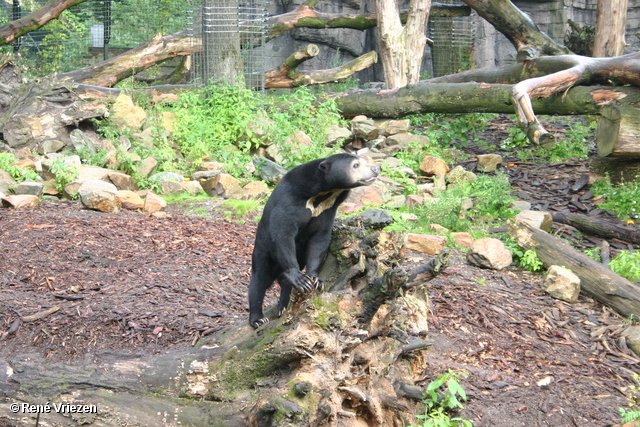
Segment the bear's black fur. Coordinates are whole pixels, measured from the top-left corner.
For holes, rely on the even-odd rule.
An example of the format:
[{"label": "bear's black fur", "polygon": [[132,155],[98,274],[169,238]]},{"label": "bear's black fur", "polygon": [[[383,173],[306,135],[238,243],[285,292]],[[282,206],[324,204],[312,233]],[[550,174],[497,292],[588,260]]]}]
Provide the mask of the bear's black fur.
[{"label": "bear's black fur", "polygon": [[[380,168],[367,162],[364,158],[349,153],[341,153],[299,165],[287,173],[278,184],[267,202],[257,229],[252,260],[252,274],[249,286],[250,325],[256,328],[268,321],[262,310],[265,293],[277,278],[281,288],[278,310],[279,317],[288,306],[292,287],[304,292],[323,287],[317,276],[329,248],[333,224],[338,206],[348,197],[349,189],[371,184],[380,173]],[[300,270],[306,268],[305,273]]]}]

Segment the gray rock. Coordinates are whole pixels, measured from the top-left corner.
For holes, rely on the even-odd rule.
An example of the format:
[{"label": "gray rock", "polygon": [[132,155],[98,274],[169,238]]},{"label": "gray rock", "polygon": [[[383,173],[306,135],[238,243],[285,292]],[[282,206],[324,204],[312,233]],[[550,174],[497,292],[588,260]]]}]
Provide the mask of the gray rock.
[{"label": "gray rock", "polygon": [[353,135],[357,138],[362,139],[366,141],[370,141],[374,140],[378,138],[380,133],[380,129],[368,121],[366,120],[355,120],[351,122],[352,130]]},{"label": "gray rock", "polygon": [[149,180],[157,183],[161,183],[164,181],[174,181],[183,182],[185,177],[177,173],[171,172],[159,172],[149,177]]},{"label": "gray rock", "polygon": [[640,326],[630,326],[621,333],[625,338],[627,346],[635,353],[640,356]]},{"label": "gray rock", "polygon": [[375,209],[369,209],[356,216],[348,218],[345,222],[348,225],[376,229],[381,229],[394,222],[395,221],[392,216],[388,214],[385,210]]},{"label": "gray rock", "polygon": [[193,173],[191,177],[192,180],[195,181],[205,180],[211,178],[212,178],[222,173],[222,170],[208,170],[206,171],[198,171]]},{"label": "gray rock", "polygon": [[270,160],[263,157],[257,157],[253,159],[253,162],[257,172],[260,179],[268,183],[273,184],[277,184],[288,171],[287,169]]},{"label": "gray rock", "polygon": [[25,181],[20,183],[15,186],[14,191],[16,195],[33,195],[39,197],[43,196],[44,184],[37,182],[29,181]]},{"label": "gray rock", "polygon": [[94,145],[92,140],[87,136],[85,134],[81,129],[75,129],[70,132],[69,136],[72,144],[77,152],[81,150],[86,149],[92,154],[96,154],[96,149]]}]

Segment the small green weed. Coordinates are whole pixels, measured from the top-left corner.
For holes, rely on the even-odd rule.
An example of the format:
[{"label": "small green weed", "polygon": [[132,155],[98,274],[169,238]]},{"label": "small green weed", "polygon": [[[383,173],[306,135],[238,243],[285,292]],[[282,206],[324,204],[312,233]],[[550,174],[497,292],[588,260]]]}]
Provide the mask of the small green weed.
[{"label": "small green weed", "polygon": [[17,161],[14,155],[8,152],[0,152],[0,170],[3,170],[12,176],[15,180],[19,182],[27,180],[36,180],[38,176],[36,172],[32,170],[28,169],[22,169],[12,164]]},{"label": "small green weed", "polygon": [[66,161],[64,157],[60,157],[55,159],[52,163],[50,168],[50,172],[55,175],[56,189],[61,193],[66,185],[74,181],[78,177],[79,173],[78,168]]},{"label": "small green weed", "polygon": [[256,200],[243,200],[227,199],[219,206],[225,208],[225,216],[229,218],[242,218],[246,215],[251,212],[257,211],[261,204],[261,202]]},{"label": "small green weed", "polygon": [[428,384],[424,397],[425,411],[425,415],[418,415],[417,418],[424,420],[423,424],[419,427],[472,427],[472,422],[458,417],[451,417],[452,413],[460,409],[464,408],[460,400],[467,401],[466,393],[460,384],[460,379],[466,377],[466,373],[449,371]]},{"label": "small green weed", "polygon": [[434,142],[442,148],[459,147],[465,147],[472,141],[478,140],[478,133],[484,130],[488,122],[496,116],[495,114],[480,113],[460,114],[449,114],[445,115],[432,113],[428,115],[414,115],[409,117],[413,126],[429,126],[425,133]]},{"label": "small green weed", "polygon": [[526,133],[518,126],[514,125],[509,131],[509,136],[500,144],[502,148],[507,149],[525,147],[530,144],[527,137]]},{"label": "small green weed", "polygon": [[621,251],[619,255],[614,258],[610,261],[609,266],[613,271],[633,282],[640,280],[640,252]]},{"label": "small green weed", "polygon": [[632,182],[625,183],[615,186],[611,183],[609,179],[597,179],[594,183],[591,189],[596,197],[601,195],[606,198],[606,202],[599,205],[600,208],[607,209],[614,213],[621,218],[636,218],[640,213],[640,206],[637,200],[640,200],[640,179]]},{"label": "small green weed", "polygon": [[522,257],[518,261],[521,266],[529,271],[534,272],[538,272],[542,270],[544,266],[543,262],[539,258],[535,250],[531,249],[524,251]]},{"label": "small green weed", "polygon": [[599,262],[601,262],[601,253],[600,255],[601,249],[602,248],[596,247],[588,249],[584,250],[584,253],[591,258]]},{"label": "small green weed", "polygon": [[[401,213],[406,212],[415,214],[419,217],[413,224],[412,229],[419,229],[428,230],[429,225],[435,223],[447,228],[453,232],[472,231],[483,226],[488,221],[493,221],[497,218],[510,218],[516,214],[507,206],[513,199],[509,182],[504,174],[499,173],[494,175],[479,175],[473,182],[464,182],[450,187],[439,193],[435,194],[436,198],[426,198],[422,206],[417,206],[411,209],[400,209]],[[473,200],[473,206],[469,211],[464,211],[464,202],[469,199]],[[402,223],[394,223],[387,229],[401,231]]]},{"label": "small green weed", "polygon": [[586,124],[579,122],[571,123],[564,137],[552,147],[548,149],[541,149],[540,158],[552,163],[561,162],[574,158],[587,158],[589,153],[590,145],[586,140],[589,135],[593,134],[594,130],[598,122],[592,121]]},{"label": "small green weed", "polygon": [[636,373],[632,373],[635,384],[629,386],[630,393],[627,396],[628,405],[629,409],[621,407],[619,409],[620,414],[621,418],[621,423],[625,424],[630,423],[636,421],[640,421],[640,376]]}]

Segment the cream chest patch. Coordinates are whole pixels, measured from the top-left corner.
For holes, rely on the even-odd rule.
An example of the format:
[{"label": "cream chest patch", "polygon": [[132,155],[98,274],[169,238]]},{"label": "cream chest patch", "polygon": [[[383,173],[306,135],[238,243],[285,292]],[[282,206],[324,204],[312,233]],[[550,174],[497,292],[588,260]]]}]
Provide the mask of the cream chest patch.
[{"label": "cream chest patch", "polygon": [[306,208],[310,210],[312,214],[312,217],[317,217],[324,211],[331,208],[335,204],[336,198],[346,190],[344,189],[337,189],[329,191],[322,192],[308,199],[306,204]]}]

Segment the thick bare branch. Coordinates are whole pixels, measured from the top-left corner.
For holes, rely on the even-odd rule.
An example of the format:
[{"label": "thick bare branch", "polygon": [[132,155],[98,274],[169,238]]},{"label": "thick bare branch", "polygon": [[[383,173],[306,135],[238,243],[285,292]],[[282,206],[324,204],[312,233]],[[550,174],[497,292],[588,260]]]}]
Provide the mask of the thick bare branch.
[{"label": "thick bare branch", "polygon": [[63,11],[72,6],[82,3],[87,0],[51,0],[46,5],[30,14],[17,20],[8,23],[0,27],[0,46],[14,43],[16,39],[27,33],[35,30],[41,27],[51,20],[57,18]]}]

